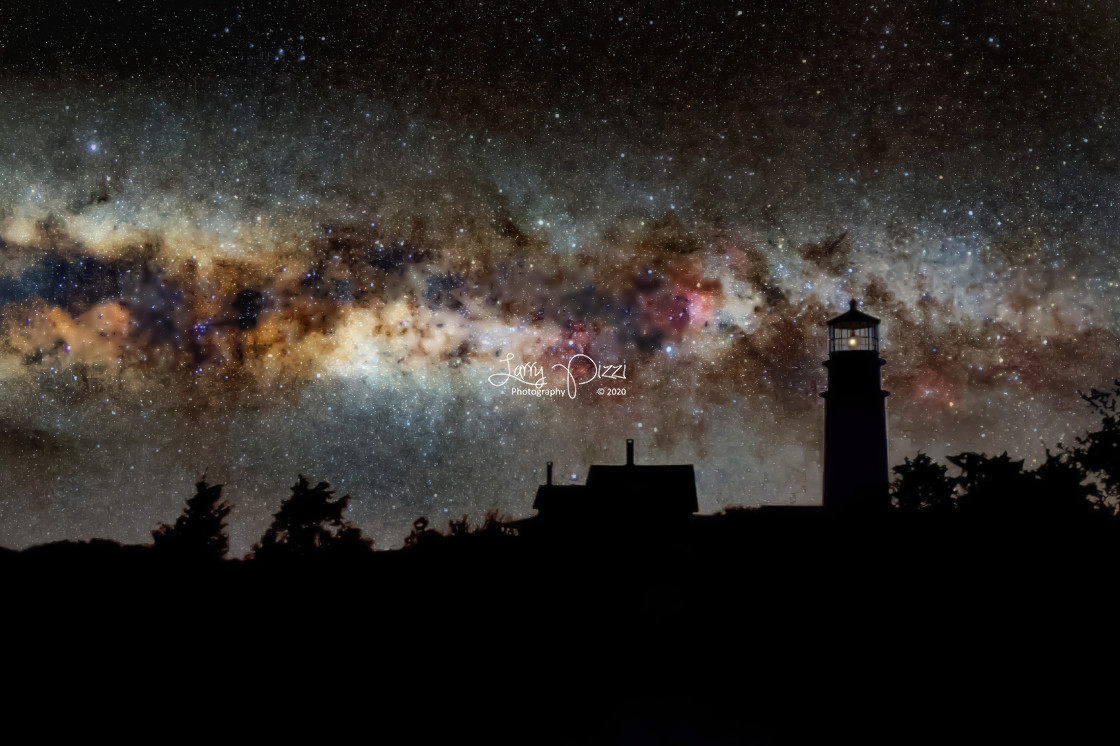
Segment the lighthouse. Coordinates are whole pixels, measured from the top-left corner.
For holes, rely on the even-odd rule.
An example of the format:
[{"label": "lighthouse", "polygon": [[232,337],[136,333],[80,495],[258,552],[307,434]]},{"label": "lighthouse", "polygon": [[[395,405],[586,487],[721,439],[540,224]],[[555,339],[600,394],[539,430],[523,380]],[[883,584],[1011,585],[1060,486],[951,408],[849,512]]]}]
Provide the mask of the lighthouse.
[{"label": "lighthouse", "polygon": [[889,392],[882,390],[880,368],[886,362],[879,357],[879,319],[857,310],[857,302],[852,300],[848,311],[828,321],[829,358],[823,364],[828,372],[828,388],[821,396],[825,399],[825,422],[823,504],[827,509],[847,511],[877,509],[889,506],[889,494],[885,402]]}]

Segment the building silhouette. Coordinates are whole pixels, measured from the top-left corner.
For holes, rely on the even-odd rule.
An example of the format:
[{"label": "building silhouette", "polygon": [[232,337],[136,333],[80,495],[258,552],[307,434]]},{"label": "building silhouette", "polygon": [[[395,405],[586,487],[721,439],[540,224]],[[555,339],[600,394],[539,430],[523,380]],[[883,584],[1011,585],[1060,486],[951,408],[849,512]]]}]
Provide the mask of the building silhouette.
[{"label": "building silhouette", "polygon": [[880,368],[886,362],[879,357],[879,319],[857,310],[857,302],[852,299],[849,311],[828,321],[829,357],[823,364],[828,369],[828,389],[819,395],[825,399],[825,423],[823,504],[827,509],[846,510],[876,509],[889,506],[889,485],[885,407],[885,399],[889,392],[882,390]]},{"label": "building silhouette", "polygon": [[546,483],[538,487],[533,506],[540,524],[569,526],[605,517],[625,518],[628,524],[643,524],[667,527],[686,524],[698,508],[694,469],[692,465],[638,465],[634,459],[634,441],[628,438],[626,463],[622,465],[591,465],[584,485],[559,485],[553,483],[552,461],[547,464]]}]

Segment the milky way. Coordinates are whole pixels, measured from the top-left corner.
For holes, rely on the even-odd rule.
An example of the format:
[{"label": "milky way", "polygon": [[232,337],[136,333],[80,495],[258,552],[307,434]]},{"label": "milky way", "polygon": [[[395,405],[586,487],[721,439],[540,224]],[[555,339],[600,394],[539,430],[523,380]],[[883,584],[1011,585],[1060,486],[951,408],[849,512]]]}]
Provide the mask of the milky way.
[{"label": "milky way", "polygon": [[[981,450],[1032,459],[1090,424],[1077,390],[1106,386],[1120,371],[1117,255],[1120,21],[1109,3],[941,2],[844,6],[838,3],[603,6],[595,3],[481,3],[313,11],[237,2],[225,10],[165,10],[137,1],[102,10],[46,5],[22,9],[0,33],[0,467],[0,544],[11,547],[92,535],[141,542],[160,521],[172,521],[199,476],[226,484],[235,554],[250,548],[300,472],[353,495],[349,517],[385,547],[398,545],[416,516],[526,515],[548,459],[565,479],[583,479],[589,464],[622,461],[625,437],[636,437],[639,461],[696,463],[702,511],[734,504],[819,502],[825,321],[855,297],[883,321],[891,458]],[[537,364],[558,387],[568,359],[626,366],[626,379],[579,386],[576,396],[528,396],[492,382],[510,364]]]}]

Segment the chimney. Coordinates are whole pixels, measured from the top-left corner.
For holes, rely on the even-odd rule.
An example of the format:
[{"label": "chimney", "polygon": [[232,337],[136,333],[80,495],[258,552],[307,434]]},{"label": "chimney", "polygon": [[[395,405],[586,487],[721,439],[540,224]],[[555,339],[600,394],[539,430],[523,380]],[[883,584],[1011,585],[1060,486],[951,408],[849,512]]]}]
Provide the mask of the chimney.
[{"label": "chimney", "polygon": [[546,485],[552,485],[552,478],[553,464],[552,460],[547,462],[546,479]]},{"label": "chimney", "polygon": [[627,439],[627,457],[626,466],[634,466],[634,443],[633,439]]}]

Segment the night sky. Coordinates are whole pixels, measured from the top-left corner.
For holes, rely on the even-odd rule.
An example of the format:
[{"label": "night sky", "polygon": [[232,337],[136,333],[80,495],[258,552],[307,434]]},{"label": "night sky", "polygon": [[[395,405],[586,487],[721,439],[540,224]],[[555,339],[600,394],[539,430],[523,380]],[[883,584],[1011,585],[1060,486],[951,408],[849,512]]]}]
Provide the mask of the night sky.
[{"label": "night sky", "polygon": [[[340,5],[337,10],[251,2],[185,6],[128,1],[24,4],[0,26],[0,546],[16,548],[63,538],[144,542],[160,521],[174,521],[199,477],[226,484],[233,554],[242,555],[261,534],[300,473],[353,496],[348,517],[385,548],[399,546],[414,518],[526,514],[550,458],[561,480],[582,482],[590,463],[622,463],[631,436],[641,463],[695,463],[702,512],[734,504],[819,503],[826,321],[855,297],[882,322],[891,459],[979,450],[1033,460],[1092,424],[1077,390],[1107,386],[1120,371],[1117,230],[1120,226],[1120,13],[1102,2],[694,3],[467,2]],[[529,397],[492,384],[507,357],[543,368],[549,387],[566,385],[557,365],[580,353],[604,365],[626,365],[625,394],[596,393],[601,380],[578,387],[576,396]]]}]

